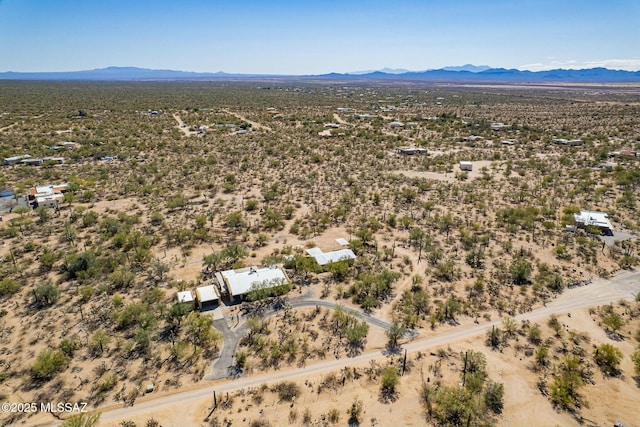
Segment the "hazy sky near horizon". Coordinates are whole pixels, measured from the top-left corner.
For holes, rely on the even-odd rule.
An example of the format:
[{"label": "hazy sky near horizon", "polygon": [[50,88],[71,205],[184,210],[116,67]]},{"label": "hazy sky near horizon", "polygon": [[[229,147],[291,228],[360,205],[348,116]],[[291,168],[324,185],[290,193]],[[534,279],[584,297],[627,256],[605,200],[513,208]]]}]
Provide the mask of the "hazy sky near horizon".
[{"label": "hazy sky near horizon", "polygon": [[113,66],[125,66],[205,72],[223,71],[233,73],[314,74],[395,68],[422,70],[469,63],[497,67],[537,70],[556,68],[589,68],[599,66],[615,69],[640,70],[640,0],[396,0],[332,0],[320,1],[290,0],[185,0],[181,1],[115,0],[0,0],[0,71],[32,72],[85,70]]}]

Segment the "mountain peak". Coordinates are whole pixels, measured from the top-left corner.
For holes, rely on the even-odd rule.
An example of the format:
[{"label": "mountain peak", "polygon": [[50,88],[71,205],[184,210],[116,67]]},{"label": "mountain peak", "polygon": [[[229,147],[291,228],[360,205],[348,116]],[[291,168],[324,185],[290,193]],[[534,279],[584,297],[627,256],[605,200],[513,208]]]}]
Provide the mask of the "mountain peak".
[{"label": "mountain peak", "polygon": [[491,69],[492,67],[486,65],[482,65],[478,66],[471,64],[464,64],[466,65],[458,66],[449,66],[441,68],[442,70],[449,71],[466,71],[470,72],[477,73]]}]

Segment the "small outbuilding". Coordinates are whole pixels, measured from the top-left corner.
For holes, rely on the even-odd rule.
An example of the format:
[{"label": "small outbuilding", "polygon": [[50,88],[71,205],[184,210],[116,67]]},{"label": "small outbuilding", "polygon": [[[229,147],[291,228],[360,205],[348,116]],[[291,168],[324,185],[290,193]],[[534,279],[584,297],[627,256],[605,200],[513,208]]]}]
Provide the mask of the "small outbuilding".
[{"label": "small outbuilding", "polygon": [[460,161],[459,164],[460,170],[463,171],[472,171],[473,167],[473,165],[471,161]]},{"label": "small outbuilding", "polygon": [[349,241],[343,238],[339,238],[335,239],[336,243],[340,245],[341,246],[349,246]]},{"label": "small outbuilding", "polygon": [[177,292],[176,296],[177,302],[183,304],[187,305],[192,309],[194,308],[195,302],[194,297],[191,290],[187,290],[185,291],[181,291]]},{"label": "small outbuilding", "polygon": [[197,306],[200,310],[204,310],[216,308],[219,303],[219,297],[217,289],[214,285],[209,285],[196,288],[196,294]]}]

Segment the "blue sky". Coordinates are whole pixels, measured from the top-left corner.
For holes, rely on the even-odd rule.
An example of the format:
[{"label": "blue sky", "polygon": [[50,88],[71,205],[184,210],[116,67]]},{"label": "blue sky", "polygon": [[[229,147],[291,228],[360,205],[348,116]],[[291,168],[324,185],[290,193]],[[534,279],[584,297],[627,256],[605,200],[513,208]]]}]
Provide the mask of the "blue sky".
[{"label": "blue sky", "polygon": [[469,63],[497,67],[537,70],[555,68],[586,68],[601,66],[617,69],[640,70],[640,0],[396,0],[328,0],[324,1],[256,0],[155,0],[0,0],[0,71],[66,71],[121,66],[208,72],[298,74],[312,74],[380,69],[384,67],[422,70]]}]

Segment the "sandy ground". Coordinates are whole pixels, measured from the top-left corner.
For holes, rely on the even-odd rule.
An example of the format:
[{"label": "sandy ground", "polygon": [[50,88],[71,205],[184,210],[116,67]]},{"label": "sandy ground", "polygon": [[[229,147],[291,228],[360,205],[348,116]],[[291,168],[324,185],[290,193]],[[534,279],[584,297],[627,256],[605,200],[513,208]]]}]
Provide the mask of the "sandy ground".
[{"label": "sandy ground", "polygon": [[[460,361],[459,354],[467,349],[474,349],[486,354],[489,379],[505,384],[504,412],[497,422],[502,426],[554,425],[573,426],[580,425],[569,413],[555,411],[546,398],[539,393],[536,384],[540,374],[528,369],[532,358],[527,358],[512,344],[502,352],[492,351],[484,345],[484,336],[491,323],[467,325],[441,331],[433,337],[406,343],[412,365],[410,373],[402,378],[399,393],[400,398],[393,404],[379,403],[379,381],[348,383],[335,396],[324,392],[322,399],[308,385],[317,385],[329,372],[338,372],[347,364],[363,370],[375,360],[384,367],[390,360],[378,351],[370,351],[356,358],[323,361],[300,368],[282,370],[266,374],[258,373],[230,382],[219,381],[196,386],[193,390],[180,391],[164,397],[153,394],[139,399],[134,407],[121,409],[114,405],[103,414],[103,426],[113,425],[123,419],[131,419],[140,423],[152,416],[161,421],[163,426],[183,426],[188,418],[190,425],[205,425],[203,420],[211,406],[213,389],[222,397],[228,392],[235,400],[232,408],[218,411],[219,421],[224,418],[233,419],[235,424],[245,425],[258,418],[266,418],[274,425],[289,425],[289,411],[297,408],[299,415],[309,408],[314,420],[318,420],[330,409],[335,407],[340,412],[342,422],[346,421],[346,411],[355,397],[363,401],[365,409],[363,419],[366,426],[374,417],[377,425],[426,425],[417,395],[418,387],[425,377],[431,378],[430,372],[436,360],[436,348],[444,349],[449,356],[442,364],[443,383],[451,385],[459,381]],[[550,313],[556,313],[565,330],[574,329],[588,333],[592,341],[583,345],[589,353],[592,345],[610,341],[628,354],[635,344],[630,338],[620,342],[610,340],[586,308],[633,297],[639,286],[638,272],[625,272],[615,277],[612,281],[598,280],[586,287],[568,290],[557,300],[535,311],[516,316],[517,323],[526,318],[545,326]],[[630,360],[622,364],[624,377],[603,379],[596,367],[594,377],[596,384],[585,386],[584,394],[589,397],[590,407],[582,411],[585,419],[596,425],[612,425],[616,419],[632,427],[637,420],[637,403],[640,398],[640,392],[630,372]],[[279,403],[276,397],[267,395],[261,404],[250,404],[250,398],[239,395],[263,384],[285,380],[295,381],[305,390],[295,404]],[[544,337],[550,336],[549,330],[543,326]],[[638,326],[636,322],[628,327],[633,330]]]},{"label": "sandy ground", "polygon": [[254,121],[249,120],[244,116],[238,113],[229,111],[225,109],[221,110],[222,111],[235,117],[241,120],[251,124],[253,129],[260,129],[269,131],[273,131],[270,127],[261,124]]},{"label": "sandy ground", "polygon": [[[300,425],[301,417],[305,410],[310,410],[313,421],[318,422],[333,408],[340,412],[340,422],[336,425],[343,425],[347,420],[346,410],[355,399],[362,400],[364,409],[363,425],[389,426],[393,425],[420,426],[427,424],[420,403],[418,391],[423,380],[434,381],[431,370],[436,360],[434,347],[430,354],[419,359],[412,353],[413,367],[401,380],[397,401],[393,403],[380,403],[379,380],[350,380],[337,390],[327,390],[318,395],[317,387],[328,374],[324,373],[307,376],[295,381],[303,391],[295,403],[281,402],[275,394],[266,393],[263,403],[254,403],[249,396],[231,392],[234,402],[232,409],[218,409],[214,414],[219,420],[232,419],[234,425],[247,425],[253,420],[266,418],[273,426],[290,425],[289,415],[292,410],[298,412],[298,421],[292,425]],[[443,348],[451,355],[442,362],[442,382],[452,385],[459,381],[460,369],[460,354],[471,347],[486,355],[489,379],[505,384],[504,413],[496,419],[499,426],[577,426],[582,425],[568,413],[554,410],[548,400],[537,389],[538,374],[527,369],[521,353],[517,354],[511,347],[501,353],[489,350],[484,344],[482,337],[460,341]],[[631,378],[603,380],[597,371],[595,385],[589,385],[590,407],[583,414],[586,420],[595,425],[612,425],[614,421],[621,420],[628,426],[637,426],[637,404],[640,393]],[[164,406],[153,411],[125,418],[133,420],[142,425],[151,415],[165,427],[184,426],[187,418],[190,425],[206,425],[204,419],[212,407],[212,391],[218,388],[218,398],[223,399],[226,395],[222,388],[212,384],[210,388],[210,396],[188,405]],[[589,317],[587,309],[574,313],[571,319],[564,316],[561,321],[583,325]],[[355,364],[361,373],[370,363]],[[589,328],[597,342],[599,328]],[[383,367],[389,360],[382,358],[377,361]],[[246,387],[244,391],[255,390],[257,387]],[[111,421],[100,425],[113,425]]]},{"label": "sandy ground", "polygon": [[[396,172],[397,174],[401,174],[411,178],[417,178],[432,179],[447,182],[455,182],[458,178],[456,176],[462,172],[456,164],[452,173],[440,172],[417,171],[409,170],[401,170]],[[500,162],[483,160],[479,161],[473,161],[473,170],[466,172],[469,179],[473,179],[480,178],[483,173],[482,169],[486,167],[488,174],[492,175],[494,179],[502,176],[500,172],[492,169],[492,165],[496,164],[500,164]]]},{"label": "sandy ground", "polygon": [[180,131],[184,133],[185,136],[191,136],[195,134],[189,130],[188,126],[185,125],[181,118],[177,113],[173,113],[173,117],[176,121],[177,123],[177,127]]},{"label": "sandy ground", "polygon": [[337,123],[342,124],[348,124],[348,122],[341,118],[337,113],[333,113],[333,117]]}]

